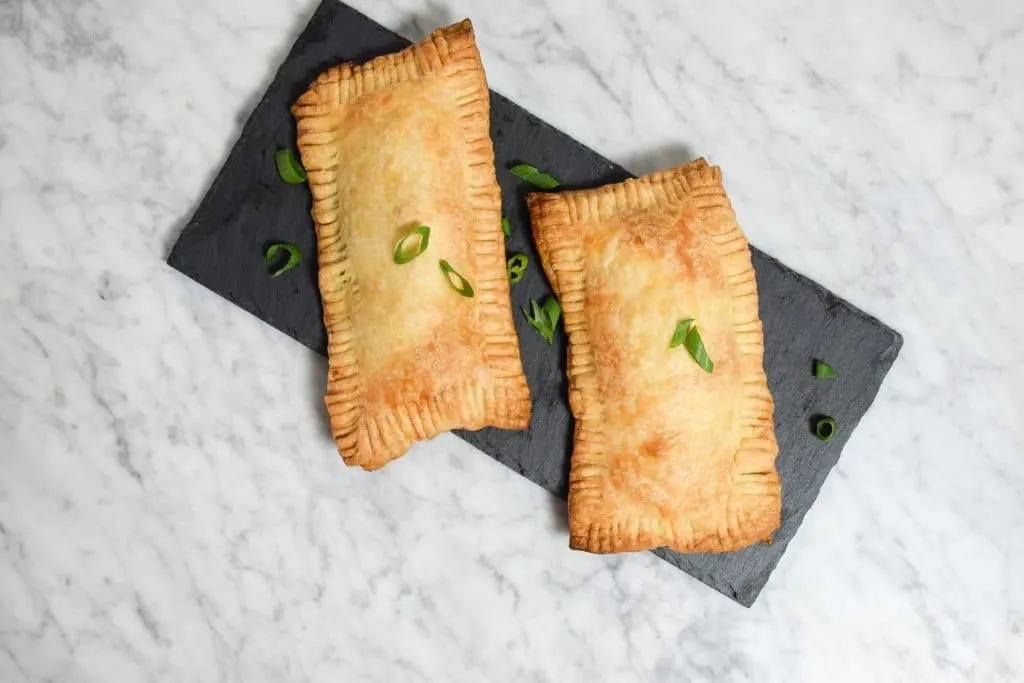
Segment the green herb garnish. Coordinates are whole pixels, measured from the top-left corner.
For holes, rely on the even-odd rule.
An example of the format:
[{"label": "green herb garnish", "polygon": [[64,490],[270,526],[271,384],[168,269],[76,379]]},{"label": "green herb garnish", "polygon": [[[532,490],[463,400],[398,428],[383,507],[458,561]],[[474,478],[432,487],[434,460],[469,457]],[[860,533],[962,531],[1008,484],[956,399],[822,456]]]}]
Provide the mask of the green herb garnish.
[{"label": "green herb garnish", "polygon": [[552,332],[559,322],[561,314],[561,307],[557,299],[553,296],[548,296],[545,300],[542,306],[543,311],[550,321],[552,330]]},{"label": "green herb garnish", "polygon": [[266,252],[266,261],[269,266],[277,260],[278,255],[282,250],[287,252],[288,258],[285,263],[275,270],[270,273],[271,277],[275,278],[299,265],[301,261],[302,257],[301,251],[297,245],[290,243],[277,243],[270,246]]},{"label": "green herb garnish", "polygon": [[292,184],[296,184],[304,182],[307,178],[307,174],[290,148],[285,148],[277,151],[275,155],[275,160],[277,169],[280,176],[285,182]]},{"label": "green herb garnish", "polygon": [[524,315],[532,327],[550,344],[553,338],[553,334],[561,315],[561,308],[556,298],[548,295],[543,304],[539,304],[535,299],[530,299],[531,311],[523,310]]},{"label": "green herb garnish", "polygon": [[520,253],[514,253],[507,261],[507,272],[510,283],[514,284],[520,282],[524,276],[529,263],[528,257],[524,254]]},{"label": "green herb garnish", "polygon": [[823,361],[815,359],[814,362],[814,375],[818,378],[832,378],[836,376],[835,370],[828,364]]},{"label": "green herb garnish", "polygon": [[509,221],[506,217],[502,217],[501,222],[501,227],[504,234],[507,237],[511,235],[511,226]]},{"label": "green herb garnish", "polygon": [[441,259],[439,263],[441,271],[444,276],[446,281],[453,290],[463,297],[472,298],[474,295],[474,289],[466,278],[452,268],[448,261]]},{"label": "green herb garnish", "polygon": [[683,344],[688,333],[694,321],[692,317],[679,322],[670,340],[669,348],[675,348]]},{"label": "green herb garnish", "polygon": [[714,363],[709,357],[693,318],[688,318],[678,322],[670,340],[669,348],[674,348],[683,345],[697,364],[709,374],[713,372]]},{"label": "green herb garnish", "polygon": [[687,350],[701,368],[710,374],[714,371],[714,363],[709,357],[697,327],[693,325],[687,334],[684,344]]},{"label": "green herb garnish", "polygon": [[519,164],[508,168],[513,174],[539,188],[545,190],[555,189],[560,185],[559,181],[550,175],[539,171],[536,167],[528,164]]},{"label": "green herb garnish", "polygon": [[[425,252],[429,246],[430,228],[425,225],[420,225],[403,236],[396,244],[394,250],[394,262],[397,264],[406,264]],[[407,241],[414,237],[418,237],[418,243],[415,251],[408,251],[406,248]]]},{"label": "green herb garnish", "polygon": [[834,418],[827,416],[820,416],[815,419],[813,426],[816,437],[823,442],[827,442],[833,437],[837,430],[837,425]]}]

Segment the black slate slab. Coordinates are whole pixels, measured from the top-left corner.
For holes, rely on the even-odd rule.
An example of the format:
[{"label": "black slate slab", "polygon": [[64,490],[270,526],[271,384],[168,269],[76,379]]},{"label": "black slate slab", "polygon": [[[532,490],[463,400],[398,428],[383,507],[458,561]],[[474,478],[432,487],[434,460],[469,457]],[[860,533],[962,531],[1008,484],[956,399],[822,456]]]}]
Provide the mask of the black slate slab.
[{"label": "black slate slab", "polygon": [[[287,241],[299,244],[306,255],[316,253],[307,187],[284,184],[277,176],[273,161],[274,150],[295,144],[294,122],[288,107],[322,69],[342,61],[360,61],[405,47],[409,42],[336,0],[323,1],[245,125],[228,159],[169,256],[170,265],[323,355],[326,347],[316,280],[316,259],[306,258],[300,270],[278,279],[269,279],[262,255],[269,242]],[[778,463],[783,483],[783,521],[772,545],[762,543],[736,553],[684,555],[665,550],[656,551],[660,557],[744,605],[751,606],[797,530],[849,436],[873,400],[903,341],[898,333],[755,248],[753,258],[758,280],[766,346],[765,366],[776,403],[776,425],[780,451]],[[560,331],[551,348],[517,315],[523,359],[533,397],[534,416],[529,432],[510,432],[494,429],[459,433],[462,438],[558,496],[566,497],[573,424],[567,403],[564,367],[566,339]],[[523,197],[527,187],[505,170],[509,164],[525,160],[549,171],[569,187],[587,187],[626,179],[631,174],[500,96],[492,92],[492,132],[505,212],[514,226],[508,249],[529,253],[532,265],[540,262],[532,243]],[[539,267],[530,267],[526,279],[512,288],[515,309],[551,291]],[[834,415],[840,426],[837,437],[823,445],[810,434],[810,420],[817,412]],[[825,358],[837,369],[837,380],[813,380],[810,365],[815,357]]]}]

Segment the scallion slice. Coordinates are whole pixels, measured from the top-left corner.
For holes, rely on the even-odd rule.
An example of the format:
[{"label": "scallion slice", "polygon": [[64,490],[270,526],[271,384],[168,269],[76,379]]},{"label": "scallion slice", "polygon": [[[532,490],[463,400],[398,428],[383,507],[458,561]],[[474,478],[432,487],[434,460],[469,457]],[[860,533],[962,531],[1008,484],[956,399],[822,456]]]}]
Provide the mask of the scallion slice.
[{"label": "scallion slice", "polygon": [[507,261],[507,272],[510,283],[514,284],[520,282],[524,276],[529,263],[527,255],[520,253],[514,253]]},{"label": "scallion slice", "polygon": [[698,329],[696,325],[692,325],[689,330],[684,341],[684,345],[690,354],[700,367],[710,374],[714,371],[714,363],[709,357],[701,337]]},{"label": "scallion slice", "polygon": [[291,148],[284,148],[277,151],[275,155],[275,160],[277,169],[280,176],[285,182],[292,184],[297,184],[306,181],[307,177],[306,173],[293,152]]},{"label": "scallion slice", "polygon": [[828,364],[821,360],[815,359],[814,362],[814,375],[818,378],[832,378],[836,376],[835,370]]},{"label": "scallion slice", "polygon": [[524,315],[532,327],[534,327],[546,342],[550,344],[553,338],[553,334],[561,315],[561,309],[560,305],[555,297],[549,295],[541,305],[534,299],[530,299],[531,311],[523,310]]},{"label": "scallion slice", "polygon": [[694,318],[686,318],[678,322],[669,343],[669,348],[674,348],[683,345],[697,364],[709,374],[713,372],[714,363],[708,355]]},{"label": "scallion slice", "polygon": [[277,243],[270,246],[266,252],[266,261],[268,265],[272,264],[278,260],[278,256],[281,251],[287,252],[288,257],[285,263],[270,273],[271,277],[275,278],[299,265],[302,257],[301,251],[297,245],[290,243]]},{"label": "scallion slice", "polygon": [[507,237],[511,235],[511,227],[510,222],[506,217],[502,217],[501,222],[501,227],[504,234]]},{"label": "scallion slice", "polygon": [[818,416],[814,422],[814,432],[817,438],[823,442],[827,442],[833,437],[837,430],[837,425],[835,419],[829,416]]},{"label": "scallion slice", "polygon": [[687,318],[678,323],[670,340],[669,348],[675,348],[683,344],[690,329],[694,321],[694,318]]},{"label": "scallion slice", "polygon": [[470,298],[474,297],[474,291],[468,280],[454,269],[447,261],[442,259],[439,263],[441,271],[444,276],[446,281],[453,290],[463,297]]},{"label": "scallion slice", "polygon": [[[426,251],[429,245],[430,229],[427,225],[419,225],[404,236],[396,243],[394,250],[394,262],[399,265],[408,263]],[[418,243],[415,251],[411,251],[406,248],[407,242],[414,237],[418,237]]]},{"label": "scallion slice", "polygon": [[518,164],[509,168],[510,172],[540,189],[547,190],[555,189],[560,185],[559,181],[549,174],[541,172],[534,166],[527,164]]},{"label": "scallion slice", "polygon": [[550,323],[552,332],[556,328],[561,316],[561,308],[557,299],[553,296],[548,296],[543,303],[542,308]]},{"label": "scallion slice", "polygon": [[550,324],[540,305],[534,298],[530,300],[531,311],[529,313],[523,308],[523,312],[530,324],[546,339],[549,332]]}]

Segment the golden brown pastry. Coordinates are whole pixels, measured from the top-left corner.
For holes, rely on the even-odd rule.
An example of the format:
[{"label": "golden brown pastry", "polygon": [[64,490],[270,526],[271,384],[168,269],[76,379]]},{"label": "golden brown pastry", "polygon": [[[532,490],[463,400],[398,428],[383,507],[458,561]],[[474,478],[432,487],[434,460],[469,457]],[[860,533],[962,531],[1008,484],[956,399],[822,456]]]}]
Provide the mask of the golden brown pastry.
[{"label": "golden brown pastry", "polygon": [[[346,463],[374,470],[404,453],[412,443],[455,428],[477,429],[487,425],[525,430],[530,416],[530,400],[512,320],[502,232],[500,198],[489,131],[489,93],[470,21],[466,20],[431,34],[421,43],[360,65],[342,64],[324,72],[292,108],[298,124],[298,144],[312,194],[319,255],[319,282],[328,337],[329,370],[326,402],[334,438]],[[394,249],[401,237],[419,225],[430,226],[429,248],[404,266],[395,263]],[[468,281],[475,295],[467,298],[454,291],[439,264],[443,260]]]},{"label": "golden brown pastry", "polygon": [[[667,546],[679,551],[730,551],[769,537],[780,523],[780,484],[774,463],[778,451],[773,428],[773,403],[762,364],[763,342],[756,286],[749,248],[723,188],[720,170],[701,159],[684,166],[593,190],[527,196],[534,234],[546,273],[561,302],[569,343],[570,404],[576,423],[569,492],[570,546],[593,552],[631,551]],[[684,347],[668,348],[678,321],[693,318],[715,368],[709,374]]]}]

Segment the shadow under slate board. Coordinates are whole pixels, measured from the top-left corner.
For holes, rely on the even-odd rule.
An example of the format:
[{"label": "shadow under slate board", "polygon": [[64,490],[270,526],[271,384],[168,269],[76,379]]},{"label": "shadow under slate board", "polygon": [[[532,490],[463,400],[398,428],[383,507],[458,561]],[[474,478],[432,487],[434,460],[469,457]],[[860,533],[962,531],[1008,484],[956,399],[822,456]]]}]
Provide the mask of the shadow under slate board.
[{"label": "shadow under slate board", "polygon": [[[336,0],[324,0],[299,38],[247,122],[228,159],[168,257],[171,266],[323,355],[327,349],[316,278],[315,239],[306,185],[287,185],[278,178],[273,157],[276,149],[295,146],[295,124],[288,108],[320,71],[341,61],[361,61],[405,47],[409,42]],[[783,482],[782,524],[771,545],[761,543],[735,553],[685,555],[663,549],[655,551],[660,557],[745,606],[753,603],[808,511],[849,436],[873,400],[903,341],[898,333],[755,248],[753,258],[759,288],[766,349],[765,364],[776,407],[775,417],[780,454],[777,462]],[[523,197],[529,188],[506,170],[510,164],[524,160],[550,172],[568,187],[591,187],[632,177],[629,173],[499,95],[491,93],[491,124],[504,212],[514,226],[507,251],[528,253],[531,264],[525,279],[511,289],[523,360],[533,398],[533,418],[529,432],[512,432],[493,429],[458,433],[463,439],[560,497],[566,497],[573,424],[568,406],[565,373],[566,337],[559,331],[552,346],[547,345],[518,312],[530,300],[550,293],[532,239]],[[263,259],[266,246],[276,241],[295,242],[307,256],[298,270],[272,280]],[[840,428],[836,437],[824,445],[809,432],[812,414],[833,414]],[[814,380],[811,370],[812,358],[826,358],[839,374],[833,381]]]}]

